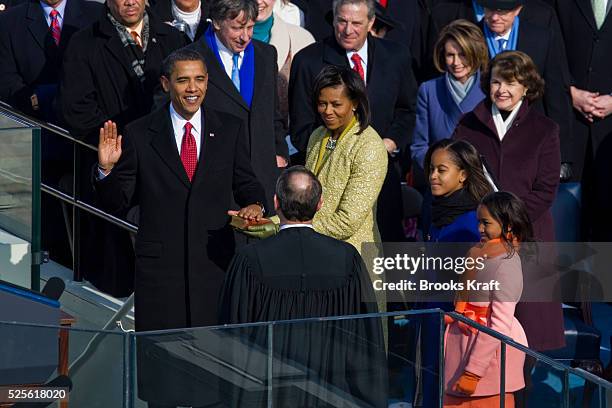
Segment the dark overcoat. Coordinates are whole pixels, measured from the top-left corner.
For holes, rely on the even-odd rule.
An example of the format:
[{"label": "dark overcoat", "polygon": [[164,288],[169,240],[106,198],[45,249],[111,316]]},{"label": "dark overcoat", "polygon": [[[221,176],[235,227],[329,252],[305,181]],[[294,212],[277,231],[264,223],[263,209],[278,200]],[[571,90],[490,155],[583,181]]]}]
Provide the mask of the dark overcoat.
[{"label": "dark overcoat", "polygon": [[[566,48],[571,79],[571,84],[580,89],[605,95],[612,94],[612,14],[609,10],[602,26],[598,29],[596,25],[591,3],[583,0],[561,0],[556,2],[556,7]],[[612,219],[609,209],[612,204],[612,187],[609,181],[609,161],[612,156],[612,115],[602,119],[597,119],[591,124],[579,112],[573,112],[576,157],[574,171],[578,180],[583,179],[583,188],[585,224],[592,227],[592,239],[599,241],[612,241]],[[612,6],[612,2],[608,2],[608,11]]]},{"label": "dark overcoat", "polygon": [[[137,331],[206,326],[217,324],[217,299],[235,246],[227,212],[233,195],[242,207],[263,200],[263,189],[253,174],[244,141],[246,131],[244,122],[233,116],[209,109],[202,109],[201,146],[197,169],[191,182],[187,178],[176,143],[168,104],[127,126],[124,133],[121,158],[108,176],[96,182],[96,190],[100,202],[107,211],[120,216],[133,205],[140,205],[140,222],[135,241],[136,266],[135,283],[135,321]],[[187,369],[190,359],[172,358],[162,350],[172,345],[172,338],[149,336],[138,340],[138,381],[140,398],[163,405],[189,405],[200,406],[217,398],[215,391],[199,384],[201,371]],[[184,334],[186,345],[193,336]]]},{"label": "dark overcoat", "polygon": [[[554,227],[551,209],[559,183],[560,163],[559,138],[559,129],[557,124],[530,106],[527,102],[523,103],[511,127],[500,142],[493,120],[490,100],[485,100],[461,119],[453,135],[454,139],[465,140],[473,144],[486,161],[499,189],[512,192],[524,201],[533,226],[535,239],[545,242],[555,242]],[[525,329],[530,347],[536,350],[545,350],[558,348],[564,346],[563,317],[560,303],[550,302],[530,303],[522,302],[517,305],[516,315]]]},{"label": "dark overcoat", "polygon": [[[81,0],[67,0],[63,18],[59,47],[54,42],[41,5],[39,1],[31,0],[0,14],[0,98],[27,114],[34,114],[30,98],[36,91],[38,86],[50,85],[57,86],[63,56],[74,33],[87,26],[100,17],[103,7],[100,3]],[[55,96],[55,89],[49,97]]]},{"label": "dark overcoat", "polygon": [[252,168],[266,191],[266,198],[263,202],[268,214],[274,214],[273,197],[277,178],[281,174],[276,161],[276,155],[288,158],[288,147],[285,140],[286,130],[279,109],[277,87],[277,57],[275,48],[259,41],[253,40],[255,73],[253,95],[251,105],[247,105],[227,74],[214,53],[207,45],[204,36],[187,47],[202,54],[208,67],[209,76],[207,94],[204,105],[213,109],[229,113],[245,121],[248,125],[248,131],[246,141]]},{"label": "dark overcoat", "polygon": [[121,159],[107,177],[96,183],[96,190],[101,204],[113,214],[121,215],[133,205],[140,204],[139,230],[135,242],[136,263],[135,296],[137,330],[153,330],[211,325],[217,323],[217,299],[224,277],[224,272],[233,254],[233,236],[227,213],[233,193],[241,207],[263,200],[263,189],[253,174],[244,141],[246,131],[244,122],[231,115],[203,108],[200,157],[194,179],[189,182],[176,145],[167,105],[127,126],[124,133]]},{"label": "dark overcoat", "polygon": [[[132,68],[132,58],[106,14],[91,25],[75,34],[64,56],[59,99],[65,125],[74,136],[97,146],[99,129],[107,119],[115,121],[121,133],[126,124],[150,113],[154,102],[154,94],[159,86],[162,60],[174,50],[187,44],[187,39],[181,32],[161,22],[149,11],[149,40],[145,54],[145,79],[141,82]],[[128,296],[133,290],[134,256],[129,236],[119,228],[91,216],[83,215],[79,224],[83,235],[92,237],[81,244],[81,267],[85,277],[99,289],[118,297]],[[97,158],[96,153],[85,149],[80,149],[80,164],[78,172],[80,176],[78,198],[89,203],[94,203],[94,195],[88,175]],[[106,248],[103,257],[98,247]]]}]

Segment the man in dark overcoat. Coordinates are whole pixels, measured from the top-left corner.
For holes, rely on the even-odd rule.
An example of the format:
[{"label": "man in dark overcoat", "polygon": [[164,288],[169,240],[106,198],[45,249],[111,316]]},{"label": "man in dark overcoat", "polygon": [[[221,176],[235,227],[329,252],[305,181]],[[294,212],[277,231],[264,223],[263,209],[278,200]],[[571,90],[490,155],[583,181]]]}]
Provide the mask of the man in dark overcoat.
[{"label": "man in dark overcoat", "polygon": [[589,1],[573,0],[557,0],[556,5],[568,59],[571,81],[571,93],[574,110],[573,120],[576,157],[575,171],[577,180],[583,180],[585,239],[608,242],[612,240],[612,216],[609,209],[612,205],[612,185],[610,181],[609,161],[612,156],[612,32],[612,1],[604,2],[600,0]]},{"label": "man in dark overcoat", "polygon": [[[252,171],[245,142],[246,124],[234,116],[201,105],[207,93],[208,76],[205,63],[198,52],[182,49],[171,54],[164,63],[162,82],[164,90],[170,94],[171,102],[126,127],[121,138],[113,121],[108,121],[100,131],[97,169],[94,169],[95,185],[99,201],[107,211],[119,216],[136,203],[140,205],[140,223],[135,242],[136,264],[135,291],[135,319],[137,331],[207,326],[217,324],[217,301],[227,267],[234,253],[234,239],[227,212],[233,196],[242,208],[238,215],[253,219],[262,218],[264,190]],[[205,405],[209,397],[189,378],[198,376],[196,371],[173,369],[174,365],[154,354],[163,347],[164,339],[159,339],[159,347],[150,345],[145,338],[139,344],[139,398],[161,406]],[[176,364],[183,367],[188,358]]]},{"label": "man in dark overcoat", "polygon": [[[109,119],[116,123],[120,131],[130,122],[149,113],[154,105],[154,95],[159,86],[161,62],[171,52],[187,44],[187,38],[176,29],[159,21],[154,14],[145,9],[144,0],[107,0],[106,11],[96,22],[74,35],[64,57],[60,90],[60,106],[66,126],[73,135],[92,144],[97,144],[98,129]],[[101,290],[116,296],[128,296],[133,290],[133,249],[127,233],[91,217],[82,217],[80,221],[81,235],[93,237],[82,242],[81,267],[85,277]],[[76,196],[80,199],[92,203],[94,199],[89,176],[91,167],[96,161],[95,153],[81,147]],[[107,249],[103,257],[97,249],[101,246]]]},{"label": "man in dark overcoat", "polygon": [[[38,116],[47,121],[51,120],[52,103],[57,91],[63,56],[73,34],[92,23],[100,17],[103,7],[100,3],[81,0],[47,0],[43,1],[31,0],[0,14],[0,98],[26,114]],[[55,40],[51,27],[53,19],[49,14],[57,15],[59,29]]]}]

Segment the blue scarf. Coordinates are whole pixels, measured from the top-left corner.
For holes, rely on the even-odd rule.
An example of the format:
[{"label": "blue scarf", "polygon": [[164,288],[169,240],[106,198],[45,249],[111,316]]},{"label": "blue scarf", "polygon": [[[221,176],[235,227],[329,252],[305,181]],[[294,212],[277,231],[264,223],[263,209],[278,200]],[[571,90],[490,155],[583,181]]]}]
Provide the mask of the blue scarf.
[{"label": "blue scarf", "polygon": [[498,43],[494,38],[498,35],[492,32],[489,28],[486,23],[483,23],[484,29],[484,34],[488,48],[489,54],[490,59],[492,59],[501,52],[511,50],[516,50],[518,36],[519,26],[519,15],[514,20],[511,30],[507,45],[505,50],[501,50]]},{"label": "blue scarf", "polygon": [[[240,94],[249,108],[252,102],[254,87],[255,64],[254,55],[254,49],[252,43],[249,43],[244,52],[242,64],[239,71],[240,81]],[[219,50],[216,43],[213,26],[214,25],[210,24],[204,35],[204,39],[209,47],[213,52],[224,71],[225,69],[223,62],[220,56]]]},{"label": "blue scarf", "polygon": [[484,7],[480,5],[477,1],[478,0],[472,0],[473,7],[475,15],[476,21],[479,22],[483,19],[484,15]]}]

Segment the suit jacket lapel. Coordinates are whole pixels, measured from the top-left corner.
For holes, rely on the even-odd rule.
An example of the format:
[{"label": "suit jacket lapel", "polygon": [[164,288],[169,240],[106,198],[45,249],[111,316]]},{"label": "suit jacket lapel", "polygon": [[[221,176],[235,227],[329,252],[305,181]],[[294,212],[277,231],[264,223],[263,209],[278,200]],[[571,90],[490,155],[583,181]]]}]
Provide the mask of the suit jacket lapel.
[{"label": "suit jacket lapel", "polygon": [[178,153],[174,137],[174,134],[167,103],[153,115],[149,130],[152,134],[151,144],[153,148],[157,153],[161,159],[187,188],[191,188],[191,184],[188,178],[185,170]]},{"label": "suit jacket lapel", "polygon": [[325,64],[340,66],[350,66],[345,50],[340,47],[336,42],[334,37],[330,37],[325,40],[325,45],[323,51],[323,60]]},{"label": "suit jacket lapel", "polygon": [[107,17],[105,17],[100,20],[100,30],[108,39],[105,46],[115,58],[124,68],[129,76],[136,79],[136,74],[132,68],[131,64],[126,55],[123,44],[115,28]]},{"label": "suit jacket lapel", "polygon": [[62,49],[66,48],[67,44],[67,39],[71,37],[71,35],[78,31],[80,26],[81,26],[82,14],[81,4],[79,0],[68,0],[65,9],[65,13],[63,22],[62,27],[59,47]]},{"label": "suit jacket lapel", "polygon": [[47,24],[42,8],[38,2],[32,1],[28,3],[27,17],[28,21],[28,29],[36,41],[43,50],[45,47],[45,43],[47,36],[49,33],[49,27]]},{"label": "suit jacket lapel", "polygon": [[236,88],[213,52],[206,43],[203,35],[197,42],[197,49],[204,57],[207,63],[207,67],[209,71],[209,81],[226,94],[233,99],[248,111],[249,109],[244,100]]},{"label": "suit jacket lapel", "polygon": [[597,31],[594,14],[592,9],[591,2],[587,0],[573,0],[577,5],[586,20],[591,27],[593,31]]},{"label": "suit jacket lapel", "polygon": [[[370,82],[373,77],[375,62],[377,60],[376,53],[376,47],[374,37],[368,34],[367,42],[368,46],[368,57],[367,66],[366,81],[366,85],[370,83]],[[378,56],[378,60],[384,60],[384,58]]]},{"label": "suit jacket lapel", "polygon": [[254,74],[253,95],[251,105],[252,107],[256,103],[256,99],[261,95],[270,96],[264,92],[263,93],[261,88],[265,81],[264,62],[262,59],[262,53],[258,52],[258,48],[254,43]]},{"label": "suit jacket lapel", "polygon": [[201,183],[210,166],[213,157],[217,154],[214,147],[216,143],[212,143],[210,139],[212,137],[222,137],[222,135],[215,136],[215,133],[218,133],[222,126],[221,121],[213,111],[207,110],[203,107],[201,109],[202,120],[201,141],[201,149],[198,161],[198,165],[192,181],[193,185],[197,183]]}]

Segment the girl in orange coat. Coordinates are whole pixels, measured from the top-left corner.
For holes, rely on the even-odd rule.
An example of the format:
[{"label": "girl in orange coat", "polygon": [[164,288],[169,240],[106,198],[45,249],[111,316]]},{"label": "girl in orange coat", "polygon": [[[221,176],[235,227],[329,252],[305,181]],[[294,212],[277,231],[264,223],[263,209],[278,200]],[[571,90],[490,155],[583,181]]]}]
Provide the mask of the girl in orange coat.
[{"label": "girl in orange coat", "polygon": [[[477,211],[481,242],[470,250],[468,258],[484,257],[484,269],[467,271],[463,280],[474,279],[479,282],[498,281],[499,285],[488,290],[464,291],[459,295],[455,311],[481,324],[512,338],[519,343],[527,345],[525,332],[514,315],[515,306],[521,296],[523,280],[520,256],[520,243],[531,240],[532,228],[523,202],[510,192],[495,192],[482,199]],[[445,338],[445,386],[444,407],[500,407],[500,341],[467,325],[450,319]],[[524,387],[523,375],[524,353],[508,346],[506,356],[506,407],[514,407],[514,398],[512,393]]]}]

